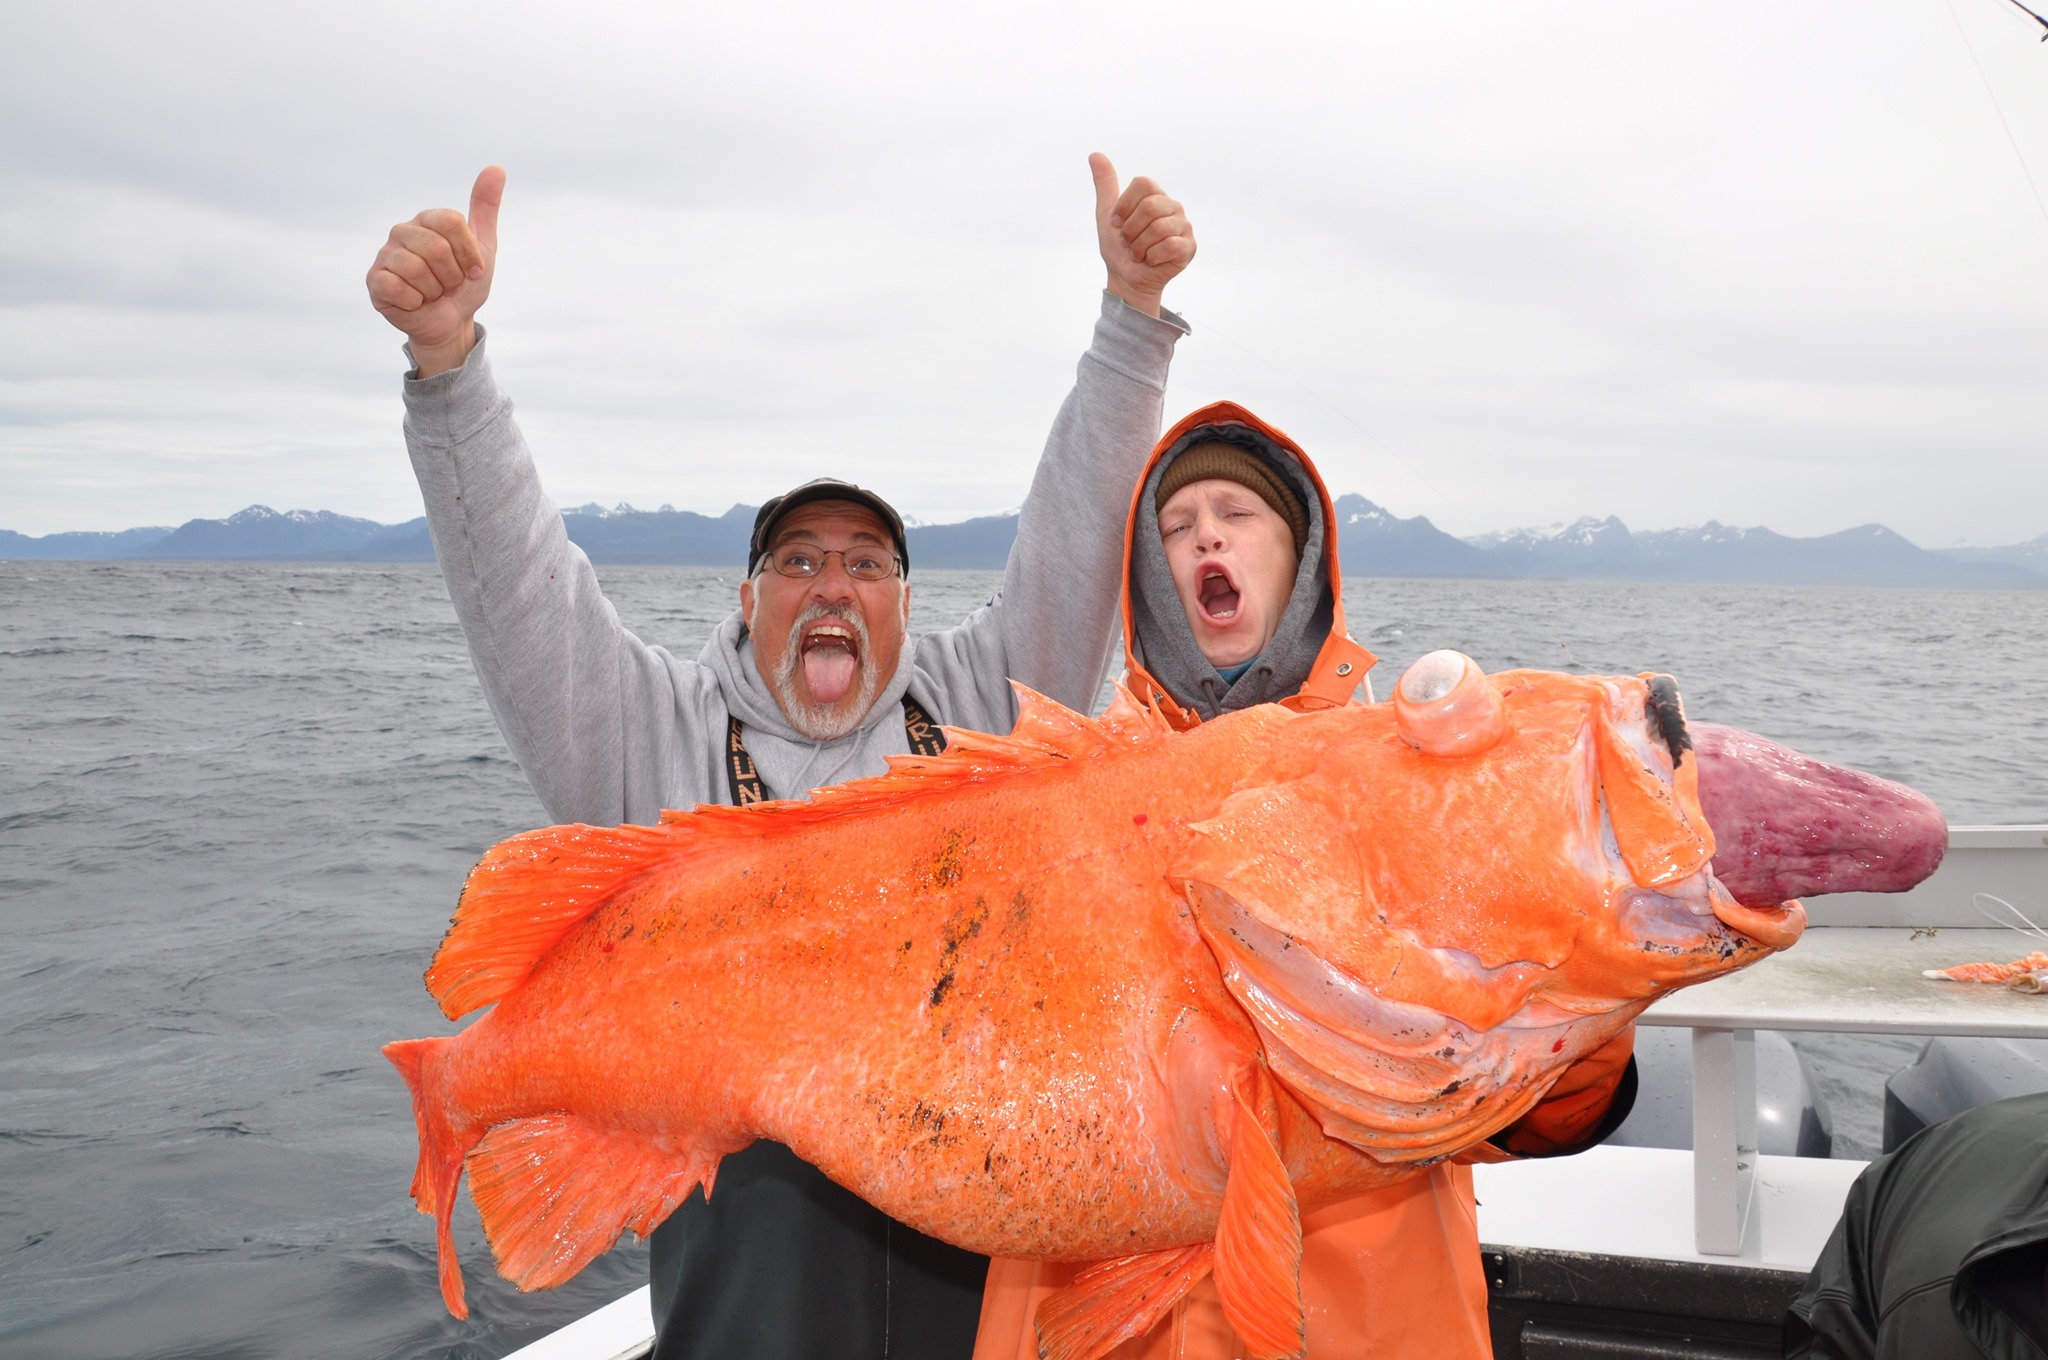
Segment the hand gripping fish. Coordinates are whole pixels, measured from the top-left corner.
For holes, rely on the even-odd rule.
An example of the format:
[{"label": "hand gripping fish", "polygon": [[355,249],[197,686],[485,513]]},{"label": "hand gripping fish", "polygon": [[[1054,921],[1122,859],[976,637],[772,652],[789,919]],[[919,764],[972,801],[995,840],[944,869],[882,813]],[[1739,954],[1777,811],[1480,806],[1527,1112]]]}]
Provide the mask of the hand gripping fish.
[{"label": "hand gripping fish", "polygon": [[[895,758],[889,773],[790,802],[667,813],[660,827],[551,827],[497,845],[474,870],[426,981],[449,1018],[492,1007],[459,1034],[386,1046],[411,1089],[421,1146],[413,1196],[437,1220],[441,1287],[450,1310],[467,1315],[449,1216],[464,1171],[501,1273],[527,1289],[558,1285],[629,1230],[644,1236],[697,1187],[711,1194],[721,1157],[773,1137],[899,1221],[978,1253],[1101,1263],[1039,1310],[1043,1354],[1083,1360],[1147,1330],[1207,1272],[1250,1356],[1300,1356],[1304,1345],[1298,1278],[1301,1213],[1468,1151],[1531,1109],[1568,1065],[1604,1044],[1660,994],[1749,964],[1799,938],[1803,908],[1769,895],[1746,904],[1717,877],[1701,772],[1671,680],[1509,672],[1489,677],[1458,653],[1435,653],[1410,667],[1391,702],[1305,713],[1262,705],[1176,734],[1123,695],[1096,721],[1021,690],[1021,720],[1007,738],[956,731],[944,756]],[[1835,828],[1840,874],[1809,835],[1808,882],[1869,888],[1902,869],[1857,858],[1875,843],[1893,857],[1912,840],[1897,824],[1938,814],[1912,791],[1840,770],[1867,814],[1862,832]],[[1743,826],[1748,873],[1778,894],[1793,878],[1770,859],[1771,828]],[[1752,799],[1739,764],[1707,775],[1705,797],[1737,815]]]}]

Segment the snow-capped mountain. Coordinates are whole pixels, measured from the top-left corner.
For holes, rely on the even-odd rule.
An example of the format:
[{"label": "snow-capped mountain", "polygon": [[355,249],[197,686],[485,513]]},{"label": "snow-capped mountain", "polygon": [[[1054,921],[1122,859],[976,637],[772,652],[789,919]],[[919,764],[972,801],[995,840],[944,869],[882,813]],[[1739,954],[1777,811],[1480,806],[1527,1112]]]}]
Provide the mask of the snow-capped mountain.
[{"label": "snow-capped mountain", "polygon": [[[1355,493],[1334,501],[1340,560],[1345,575],[1502,579],[1533,578],[1745,584],[1921,586],[1993,589],[2048,589],[2048,534],[2010,547],[1923,550],[1884,526],[1873,523],[1814,538],[1794,538],[1763,528],[1716,523],[1635,533],[1613,515],[1459,538],[1438,529],[1425,517],[1402,517]],[[256,504],[225,519],[195,519],[177,528],[27,536],[0,530],[0,559],[103,559],[431,561],[432,547],[423,518],[392,526],[324,511],[278,511]],[[594,502],[562,511],[568,535],[598,564],[649,563],[737,568],[742,564],[757,507],[737,504],[716,517],[672,508],[643,512],[622,501],[608,509]],[[1015,539],[1020,514],[1015,510],[948,524],[908,523],[910,559],[916,568],[1001,568]]]}]

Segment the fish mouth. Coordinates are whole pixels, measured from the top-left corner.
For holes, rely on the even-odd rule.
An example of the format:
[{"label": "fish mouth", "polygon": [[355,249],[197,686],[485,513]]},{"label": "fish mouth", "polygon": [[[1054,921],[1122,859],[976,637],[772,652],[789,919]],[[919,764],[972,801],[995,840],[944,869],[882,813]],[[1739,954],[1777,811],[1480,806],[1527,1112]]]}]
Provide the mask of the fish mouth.
[{"label": "fish mouth", "polygon": [[1795,943],[1805,931],[1807,920],[1803,904],[1797,900],[1786,901],[1775,906],[1745,906],[1721,891],[1714,891],[1710,899],[1713,915],[1724,925],[1773,950],[1781,950]]},{"label": "fish mouth", "polygon": [[1228,623],[1237,617],[1241,601],[1241,592],[1227,568],[1218,563],[1209,563],[1199,569],[1196,585],[1197,603],[1208,620],[1215,623]]}]

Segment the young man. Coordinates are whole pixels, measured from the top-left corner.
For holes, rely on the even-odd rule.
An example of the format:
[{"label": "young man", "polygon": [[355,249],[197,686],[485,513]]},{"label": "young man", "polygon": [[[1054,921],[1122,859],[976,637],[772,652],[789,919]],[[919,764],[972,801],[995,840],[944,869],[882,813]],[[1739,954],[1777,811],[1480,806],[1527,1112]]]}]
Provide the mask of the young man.
[{"label": "young man", "polygon": [[[646,644],[624,629],[542,489],[507,400],[492,381],[483,330],[473,320],[493,281],[504,172],[492,166],[477,178],[468,214],[433,209],[393,228],[366,280],[375,307],[409,337],[405,432],[441,568],[492,712],[552,820],[598,824],[655,823],[664,808],[804,795],[821,785],[884,772],[886,756],[936,748],[938,723],[1005,732],[1016,718],[1011,676],[1078,709],[1091,703],[1107,668],[1113,627],[1118,509],[1159,426],[1168,359],[1185,326],[1159,305],[1163,288],[1195,254],[1181,206],[1144,178],[1120,190],[1113,166],[1094,156],[1096,222],[1109,288],[1076,384],[1059,413],[1027,497],[1001,595],[954,630],[908,637],[907,544],[899,515],[877,494],[824,478],[767,501],[757,517],[738,606],[693,662]],[[652,1265],[658,1356],[819,1360],[824,1357],[965,1357],[972,1347],[985,1261],[898,1226],[776,1144],[760,1143],[722,1163],[715,1198],[692,1197],[655,1232]]]},{"label": "young man", "polygon": [[[1300,446],[1241,407],[1225,401],[1194,412],[1161,438],[1132,498],[1125,539],[1126,684],[1139,699],[1181,729],[1257,703],[1274,702],[1303,712],[1352,702],[1375,658],[1345,633],[1333,509],[1319,476]],[[1470,1167],[1445,1163],[1397,1184],[1304,1215],[1301,1281],[1310,1356],[1369,1356],[1377,1360],[1485,1360],[1492,1355]],[[1573,1152],[1599,1141],[1625,1118],[1634,1094],[1631,1030],[1566,1073],[1545,1102],[1466,1161]],[[1074,1279],[1078,1266],[996,1259],[991,1266],[974,1360],[1037,1360],[1034,1318],[1039,1302]],[[1240,1354],[1211,1282],[1204,1280],[1156,1328],[1112,1351],[1113,1360],[1227,1360]]]}]

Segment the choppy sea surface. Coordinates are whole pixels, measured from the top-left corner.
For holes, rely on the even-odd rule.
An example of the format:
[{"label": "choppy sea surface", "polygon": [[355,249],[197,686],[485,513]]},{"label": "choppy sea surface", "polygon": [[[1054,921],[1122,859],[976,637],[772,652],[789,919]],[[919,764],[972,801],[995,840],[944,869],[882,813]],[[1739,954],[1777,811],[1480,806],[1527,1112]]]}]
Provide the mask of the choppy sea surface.
[{"label": "choppy sea surface", "polygon": [[[523,1297],[495,1278],[465,1195],[457,1227],[474,1310],[466,1323],[446,1316],[435,1284],[431,1226],[406,1199],[415,1139],[402,1084],[376,1051],[386,1040],[448,1031],[419,981],[469,867],[492,842],[536,824],[541,812],[495,731],[433,567],[0,562],[0,1353],[12,1357],[498,1356],[644,1282],[644,1250],[622,1247],[557,1292]],[[1423,651],[1458,646],[1485,666],[1677,674],[1693,715],[1762,731],[1816,756],[1902,779],[1934,795],[1954,822],[2048,822],[2048,594],[1353,580],[1346,587],[1353,634],[1379,653],[1378,692]],[[691,656],[737,592],[732,573],[642,566],[600,573],[629,628]],[[1844,1049],[1824,1074],[1836,1115],[1837,1155],[1870,1156],[1877,1139],[1876,1088],[1918,1042],[1898,1039]],[[995,574],[922,572],[914,580],[914,625],[944,627],[991,594]]]}]

